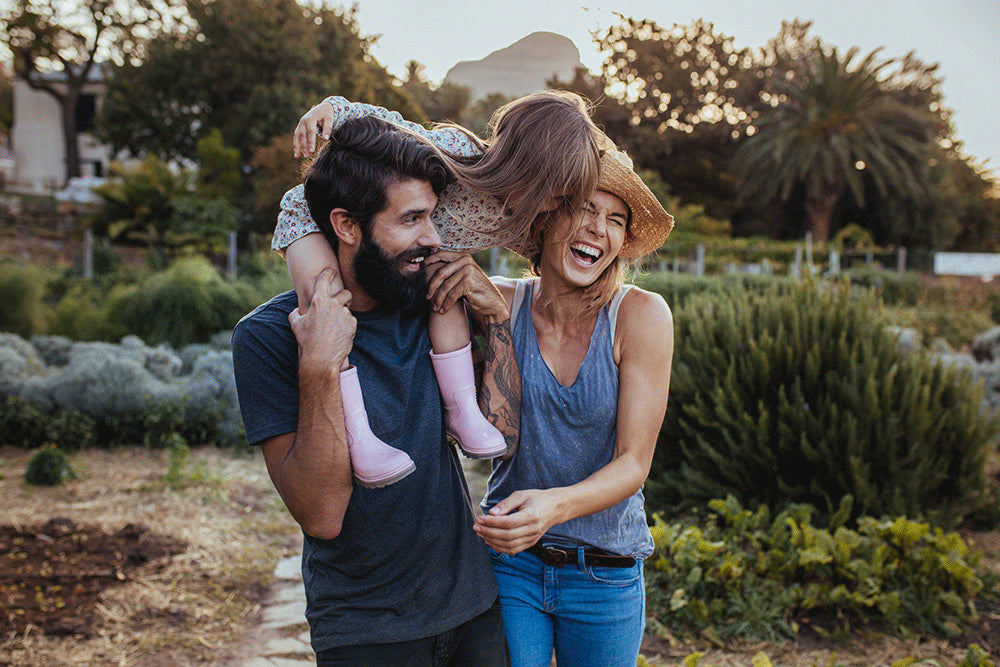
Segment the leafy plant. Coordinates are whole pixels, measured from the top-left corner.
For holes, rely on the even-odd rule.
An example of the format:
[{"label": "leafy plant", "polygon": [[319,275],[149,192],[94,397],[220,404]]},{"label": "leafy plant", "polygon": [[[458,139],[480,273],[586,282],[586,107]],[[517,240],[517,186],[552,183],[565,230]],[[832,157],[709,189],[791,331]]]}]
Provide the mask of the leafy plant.
[{"label": "leafy plant", "polygon": [[38,268],[4,263],[0,265],[0,302],[4,303],[0,311],[0,331],[9,331],[27,338],[40,331],[44,323],[44,313],[42,299],[45,281],[45,273]]},{"label": "leafy plant", "polygon": [[48,440],[58,446],[65,451],[74,451],[87,448],[97,444],[97,421],[83,412],[72,410],[59,410],[49,421],[47,427]]},{"label": "leafy plant", "polygon": [[52,486],[57,485],[68,479],[75,479],[76,475],[64,453],[54,445],[43,448],[30,459],[25,474],[25,481],[29,484],[39,486]]},{"label": "leafy plant", "polygon": [[675,314],[677,346],[670,388],[671,396],[647,486],[651,507],[676,509],[731,494],[750,506],[805,502],[816,506],[821,516],[833,515],[845,494],[854,497],[853,514],[883,514],[929,517],[941,525],[953,525],[969,510],[985,484],[983,465],[998,425],[980,410],[982,393],[967,371],[938,364],[920,353],[902,358],[873,293],[838,285],[805,283],[782,292],[774,289],[759,293],[741,289],[691,297]]},{"label": "leafy plant", "polygon": [[0,444],[26,449],[38,447],[47,442],[49,417],[46,412],[42,410],[32,403],[16,395],[9,395],[0,400]]},{"label": "leafy plant", "polygon": [[846,497],[825,528],[813,523],[814,509],[806,504],[793,504],[773,518],[765,505],[752,512],[732,497],[707,503],[711,514],[703,521],[667,523],[657,514],[652,531],[656,547],[646,566],[650,614],[660,623],[682,631],[715,633],[722,638],[738,636],[770,640],[795,636],[804,624],[822,630],[825,623],[874,624],[878,627],[955,635],[976,619],[975,599],[983,590],[983,581],[978,572],[980,554],[969,551],[959,535],[902,517],[878,519],[861,516],[854,530],[845,523],[851,512],[851,497]]},{"label": "leafy plant", "polygon": [[111,309],[125,329],[136,334],[149,344],[168,343],[177,348],[193,342],[205,342],[214,334],[222,330],[231,329],[239,319],[257,304],[257,295],[247,287],[224,281],[215,269],[202,258],[192,258],[178,262],[167,271],[154,275],[140,285],[130,288],[113,298]]},{"label": "leafy plant", "polygon": [[176,433],[172,433],[165,441],[168,445],[169,449],[168,460],[168,469],[164,476],[164,481],[175,488],[181,485],[185,479],[185,468],[190,455],[190,449],[183,437]]}]

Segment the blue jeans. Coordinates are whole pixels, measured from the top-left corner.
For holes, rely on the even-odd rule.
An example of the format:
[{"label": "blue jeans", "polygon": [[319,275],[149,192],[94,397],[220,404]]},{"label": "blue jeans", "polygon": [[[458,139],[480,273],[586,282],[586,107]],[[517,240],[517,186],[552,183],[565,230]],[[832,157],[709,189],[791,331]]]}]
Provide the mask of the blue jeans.
[{"label": "blue jeans", "polygon": [[643,634],[645,593],[641,560],[631,567],[619,568],[586,566],[580,547],[577,563],[556,567],[545,565],[537,556],[524,552],[511,556],[490,550],[499,591],[504,626],[513,667],[549,667],[554,649],[557,663],[569,667],[635,667]]},{"label": "blue jeans", "polygon": [[456,628],[428,638],[387,644],[375,644],[338,647],[317,652],[317,667],[384,667],[388,665],[396,667],[508,667],[509,663],[499,605],[495,603],[490,609]]}]

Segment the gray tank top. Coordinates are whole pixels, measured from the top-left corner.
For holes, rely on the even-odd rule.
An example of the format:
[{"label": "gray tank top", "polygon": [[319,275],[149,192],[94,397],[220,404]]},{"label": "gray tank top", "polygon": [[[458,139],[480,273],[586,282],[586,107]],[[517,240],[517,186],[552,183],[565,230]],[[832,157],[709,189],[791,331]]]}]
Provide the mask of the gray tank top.
[{"label": "gray tank top", "polygon": [[[487,510],[515,491],[521,489],[541,489],[572,485],[588,477],[612,460],[617,430],[618,370],[613,357],[613,334],[618,306],[630,286],[623,286],[610,306],[601,310],[584,360],[573,384],[567,388],[561,385],[550,370],[541,355],[531,314],[531,304],[534,281],[519,281],[512,309],[513,341],[521,371],[522,385],[520,445],[511,461],[496,461],[483,507]],[[653,552],[653,544],[643,508],[644,499],[640,488],[634,495],[607,509],[553,526],[540,541],[545,544],[594,546],[616,554],[645,558]]]}]

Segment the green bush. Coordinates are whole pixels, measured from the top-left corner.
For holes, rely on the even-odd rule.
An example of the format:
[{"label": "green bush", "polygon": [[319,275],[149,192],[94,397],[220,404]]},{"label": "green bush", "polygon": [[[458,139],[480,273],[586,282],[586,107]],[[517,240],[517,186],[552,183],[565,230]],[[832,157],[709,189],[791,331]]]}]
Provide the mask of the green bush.
[{"label": "green bush", "polygon": [[54,306],[49,314],[47,332],[52,335],[61,335],[76,341],[89,341],[101,339],[107,332],[109,323],[106,300],[108,296],[107,292],[79,284],[70,287]]},{"label": "green bush", "polygon": [[75,451],[88,448],[97,444],[97,421],[83,412],[72,410],[60,410],[50,419],[47,429],[48,440],[58,446],[65,451]]},{"label": "green bush", "polygon": [[766,505],[752,513],[730,496],[727,500],[713,500],[709,504],[710,515],[702,522],[666,522],[654,516],[655,553],[645,563],[650,616],[657,622],[680,632],[771,640],[795,636],[804,624],[823,631],[865,624],[892,631],[909,631],[955,636],[977,619],[976,602],[985,585],[979,572],[980,554],[969,551],[959,535],[904,518],[859,518],[856,530],[843,525],[851,510],[848,498],[826,528],[812,523],[813,508],[807,505],[792,505],[772,519]]},{"label": "green bush", "polygon": [[47,413],[28,401],[16,395],[9,395],[0,399],[0,444],[26,449],[32,449],[47,444],[50,418]]},{"label": "green bush", "polygon": [[659,438],[647,487],[651,508],[669,510],[731,494],[750,507],[765,504],[777,508],[788,502],[810,502],[824,517],[833,513],[847,494],[854,497],[854,514],[926,517],[942,525],[954,525],[973,505],[985,486],[984,460],[998,430],[995,421],[980,413],[982,392],[967,370],[939,365],[920,353],[903,358],[896,348],[896,337],[887,330],[875,295],[842,284],[804,284],[780,293],[776,288],[762,293],[740,290],[694,297],[675,311],[676,346],[667,414]]},{"label": "green bush", "polygon": [[848,278],[853,284],[877,289],[884,303],[891,305],[914,306],[928,295],[928,287],[918,275],[911,272],[901,273],[882,269],[856,268],[844,272],[844,276]]},{"label": "green bush", "polygon": [[44,272],[36,267],[7,264],[0,264],[0,304],[0,330],[15,333],[26,339],[41,331],[44,325],[44,307],[42,301],[45,286],[46,276]]},{"label": "green bush", "polygon": [[638,286],[658,293],[675,309],[683,306],[692,296],[704,294],[722,295],[732,291],[744,291],[763,292],[771,289],[788,290],[795,284],[794,280],[784,276],[722,275],[701,277],[682,273],[641,273],[632,281]]},{"label": "green bush", "polygon": [[48,446],[36,453],[29,461],[25,474],[25,481],[29,484],[39,486],[52,486],[60,484],[65,480],[77,478],[64,453],[58,448],[54,446]]},{"label": "green bush", "polygon": [[128,289],[113,298],[109,313],[116,314],[121,325],[129,332],[137,335],[149,344],[168,343],[176,347],[195,342],[204,342],[220,330],[231,329],[241,317],[258,304],[258,295],[249,287],[225,281],[209,263],[200,257],[180,261],[166,271],[154,275],[140,285]]},{"label": "green bush", "polygon": [[98,424],[98,442],[102,444],[127,445],[141,445],[146,448],[157,449],[169,448],[177,437],[193,445],[233,446],[240,443],[225,436],[220,430],[220,411],[214,406],[184,406],[179,401],[155,405],[149,405],[141,412],[117,415]]},{"label": "green bush", "polygon": [[953,304],[937,302],[924,302],[915,306],[891,306],[886,308],[886,314],[893,324],[903,327],[911,328],[919,332],[925,346],[938,339],[943,339],[954,349],[961,349],[971,344],[976,336],[990,329],[995,325],[988,313],[972,309],[962,309]]},{"label": "green bush", "polygon": [[169,452],[168,457],[168,469],[164,476],[164,480],[169,485],[178,488],[182,485],[186,477],[185,470],[190,454],[190,449],[184,438],[178,434],[174,433],[168,437],[166,444]]}]

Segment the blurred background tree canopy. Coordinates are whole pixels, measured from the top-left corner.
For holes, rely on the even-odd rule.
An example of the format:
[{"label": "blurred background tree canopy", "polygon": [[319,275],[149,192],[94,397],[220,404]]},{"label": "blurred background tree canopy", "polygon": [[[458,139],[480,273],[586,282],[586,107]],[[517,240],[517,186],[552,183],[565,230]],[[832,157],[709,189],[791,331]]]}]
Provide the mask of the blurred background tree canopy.
[{"label": "blurred background tree canopy", "polygon": [[[809,22],[786,22],[772,39],[756,49],[742,48],[704,19],[665,28],[650,20],[620,16],[618,22],[593,35],[606,57],[598,74],[580,68],[569,81],[551,80],[549,86],[577,91],[594,103],[594,119],[628,154],[670,207],[694,211],[728,234],[788,240],[812,231],[813,240],[825,241],[852,224],[869,231],[877,246],[979,251],[1000,250],[1000,187],[985,165],[968,156],[956,136],[936,66],[908,54],[861,53],[851,45],[831,45],[811,33]],[[273,230],[281,194],[301,179],[301,164],[290,156],[290,132],[303,112],[330,94],[387,107],[416,122],[454,121],[484,136],[492,113],[511,98],[498,93],[476,99],[466,86],[428,81],[422,64],[411,60],[399,80],[370,55],[375,38],[361,34],[354,8],[281,0],[87,0],[67,15],[48,4],[21,0],[3,17],[4,39],[13,53],[18,77],[46,71],[66,72],[73,82],[101,57],[109,89],[97,117],[97,131],[114,149],[198,169],[177,196],[200,199],[180,209],[211,213],[223,199],[231,205],[242,240]],[[0,128],[10,123],[9,87],[0,79]],[[72,86],[64,104],[73,105]]]}]

